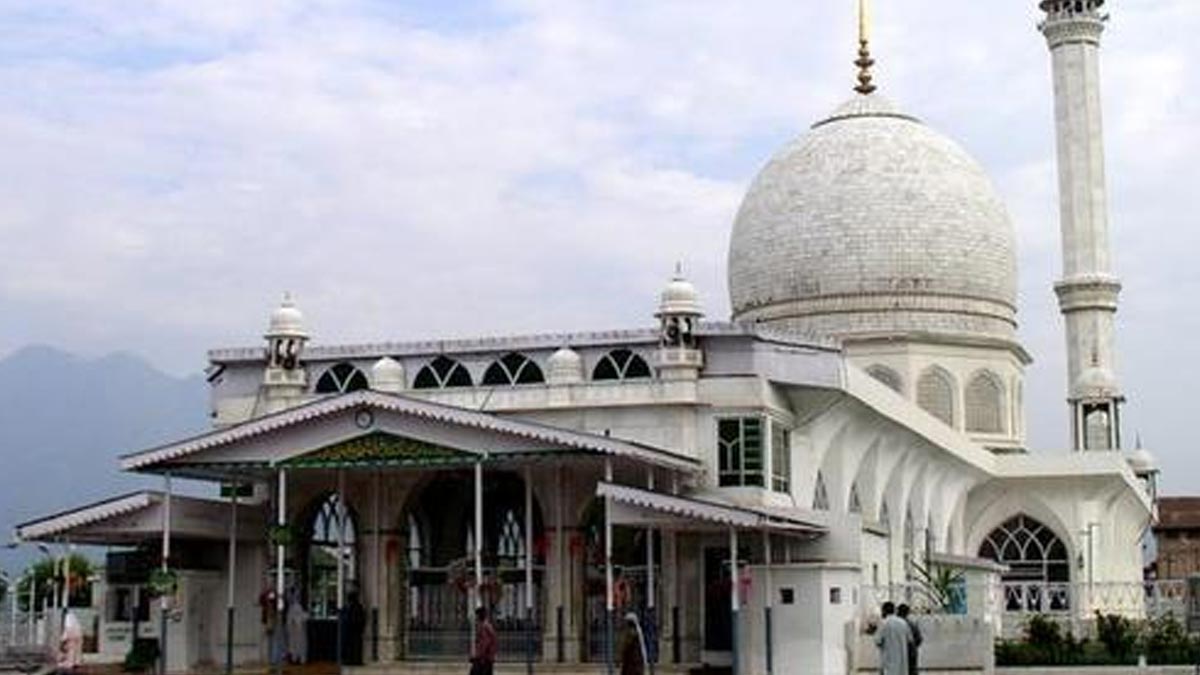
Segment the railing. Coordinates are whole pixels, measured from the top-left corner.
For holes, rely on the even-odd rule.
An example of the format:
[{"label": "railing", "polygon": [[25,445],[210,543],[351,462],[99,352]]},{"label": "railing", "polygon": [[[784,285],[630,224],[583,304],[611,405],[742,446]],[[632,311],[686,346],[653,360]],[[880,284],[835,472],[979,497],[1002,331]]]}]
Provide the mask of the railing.
[{"label": "railing", "polygon": [[1001,628],[1000,633],[1007,636],[1018,635],[1032,615],[1054,617],[1078,630],[1098,612],[1140,618],[1157,618],[1171,615],[1184,622],[1195,599],[1189,597],[1186,580],[1165,580],[1139,583],[1099,583],[1000,582],[989,584],[959,584],[946,593],[936,593],[918,584],[899,584],[879,587],[865,586],[860,589],[860,613],[864,618],[877,616],[882,602],[908,603],[915,611],[978,616],[992,620]]}]

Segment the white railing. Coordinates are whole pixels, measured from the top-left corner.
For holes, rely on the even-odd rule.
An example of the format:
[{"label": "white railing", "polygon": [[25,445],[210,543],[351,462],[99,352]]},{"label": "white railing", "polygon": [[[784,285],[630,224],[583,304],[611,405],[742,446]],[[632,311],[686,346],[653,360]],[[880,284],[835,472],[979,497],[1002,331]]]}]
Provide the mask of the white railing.
[{"label": "white railing", "polygon": [[898,584],[887,586],[865,586],[861,588],[860,609],[864,617],[876,616],[883,602],[907,603],[916,611],[989,617],[1009,625],[1023,625],[1026,617],[1036,614],[1055,616],[1066,619],[1091,619],[1096,612],[1125,615],[1134,618],[1154,618],[1171,614],[1182,621],[1188,617],[1189,603],[1187,583],[1181,579],[1139,583],[1085,583],[1001,582],[986,584],[960,584],[946,594],[940,594],[918,584]]}]

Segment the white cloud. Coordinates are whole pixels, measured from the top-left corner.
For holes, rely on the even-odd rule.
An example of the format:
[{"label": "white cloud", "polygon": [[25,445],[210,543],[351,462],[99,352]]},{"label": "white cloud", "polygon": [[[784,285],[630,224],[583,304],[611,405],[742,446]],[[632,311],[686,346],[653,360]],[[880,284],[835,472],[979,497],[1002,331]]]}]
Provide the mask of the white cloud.
[{"label": "white cloud", "polygon": [[[212,2],[96,0],[86,3],[45,0],[36,11],[0,4],[0,207],[0,309],[21,326],[0,336],[0,349],[43,340],[90,353],[131,348],[174,370],[196,370],[210,345],[255,342],[267,310],[285,288],[298,296],[322,342],[633,325],[649,322],[656,289],[677,258],[688,264],[714,317],[726,314],[724,265],[728,232],[743,188],[774,149],[849,95],[853,70],[852,3],[523,0],[470,4],[301,1]],[[1168,394],[1179,362],[1196,363],[1190,295],[1197,290],[1191,158],[1197,155],[1195,42],[1200,6],[1176,0],[1115,6],[1105,45],[1104,74],[1116,253],[1127,287],[1121,337],[1131,403],[1130,419],[1165,456],[1184,457],[1183,404]],[[1035,29],[1036,3],[953,3],[915,0],[880,6],[875,46],[882,91],[965,145],[992,172],[1018,224],[1022,258],[1023,335],[1037,359],[1028,390],[1036,440],[1047,446],[1063,442],[1061,339],[1050,284],[1057,274],[1057,222],[1047,53]]]}]

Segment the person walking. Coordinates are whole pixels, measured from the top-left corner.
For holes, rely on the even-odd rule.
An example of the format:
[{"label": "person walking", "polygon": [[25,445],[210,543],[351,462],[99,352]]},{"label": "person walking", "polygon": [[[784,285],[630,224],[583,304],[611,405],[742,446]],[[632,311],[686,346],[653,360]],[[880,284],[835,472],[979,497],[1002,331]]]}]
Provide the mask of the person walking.
[{"label": "person walking", "polygon": [[59,673],[75,672],[79,667],[82,660],[82,653],[83,633],[81,624],[76,615],[73,611],[68,610],[64,619],[59,649],[59,657],[57,665]]},{"label": "person walking", "polygon": [[875,643],[879,651],[880,671],[881,675],[908,675],[908,646],[912,638],[908,623],[895,614],[896,606],[890,601],[884,603],[882,607],[882,621],[876,632]]},{"label": "person walking", "polygon": [[485,607],[480,607],[475,610],[476,626],[476,631],[471,663],[470,675],[493,675],[494,664],[498,648],[497,634]]},{"label": "person walking", "polygon": [[914,619],[910,618],[910,607],[906,604],[900,604],[897,609],[897,615],[906,622],[910,630],[911,638],[908,647],[908,675],[917,675],[918,671],[919,649],[923,641],[923,637],[919,627]]},{"label": "person walking", "polygon": [[620,675],[644,675],[646,669],[647,657],[645,642],[636,613],[630,611],[625,618],[625,627],[618,654],[620,669]]}]

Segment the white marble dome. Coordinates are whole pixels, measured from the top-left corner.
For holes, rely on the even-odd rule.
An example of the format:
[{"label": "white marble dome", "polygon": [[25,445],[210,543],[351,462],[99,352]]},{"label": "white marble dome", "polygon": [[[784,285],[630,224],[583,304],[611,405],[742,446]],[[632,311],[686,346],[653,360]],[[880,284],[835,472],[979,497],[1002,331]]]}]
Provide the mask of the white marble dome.
[{"label": "white marble dome", "polygon": [[984,170],[956,144],[876,95],[855,97],[776,154],[754,180],[736,217],[729,252],[729,286],[734,319],[842,337],[953,335],[1015,343],[1016,277],[1014,231],[1001,201]]},{"label": "white marble dome", "polygon": [[548,372],[548,381],[552,384],[575,384],[583,381],[584,377],[583,361],[581,356],[575,351],[567,346],[563,346],[552,354],[547,360]]}]

